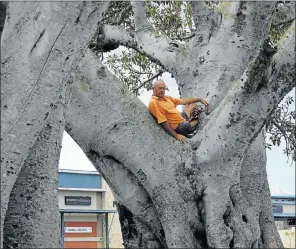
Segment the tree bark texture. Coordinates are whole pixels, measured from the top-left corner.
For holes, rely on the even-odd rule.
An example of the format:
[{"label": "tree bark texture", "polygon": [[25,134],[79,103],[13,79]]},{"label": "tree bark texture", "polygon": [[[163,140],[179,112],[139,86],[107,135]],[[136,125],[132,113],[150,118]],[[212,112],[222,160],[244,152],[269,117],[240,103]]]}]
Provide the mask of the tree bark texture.
[{"label": "tree bark texture", "polygon": [[[107,111],[108,116],[99,116],[110,123],[100,129],[98,121],[94,121],[101,131],[108,132],[108,136],[103,136],[99,148],[88,147],[85,151],[98,161],[121,166],[136,176],[154,204],[165,235],[164,247],[274,247],[282,246],[273,223],[266,174],[260,170],[266,162],[262,153],[264,151],[262,134],[256,143],[254,141],[264,124],[264,119],[283,96],[280,91],[288,91],[295,85],[295,77],[288,73],[285,77],[282,71],[287,66],[294,72],[293,51],[294,40],[292,33],[282,46],[283,51],[289,50],[287,59],[279,53],[272,59],[272,56],[267,58],[279,68],[269,75],[268,85],[262,85],[264,75],[261,78],[252,77],[252,63],[263,63],[258,55],[266,51],[263,45],[268,36],[268,28],[274,10],[274,2],[232,2],[224,22],[218,23],[216,29],[203,28],[201,36],[211,32],[210,37],[202,40],[198,35],[188,51],[181,56],[180,49],[175,52],[176,57],[175,72],[173,67],[169,71],[175,75],[181,92],[181,96],[203,96],[208,93],[213,112],[202,121],[199,132],[190,144],[194,152],[181,152],[171,148],[173,141],[166,145],[161,137],[162,147],[158,149],[159,143],[149,143],[149,136],[156,133],[157,142],[161,135],[149,127],[149,133],[143,132],[140,124],[136,129],[132,129],[144,114],[141,112],[134,111],[137,119],[131,123],[129,109],[134,109],[126,103],[119,103],[118,99],[127,99],[127,97],[117,97],[112,104],[97,93],[103,109],[108,103],[113,106],[112,113]],[[131,40],[128,43],[126,34],[122,33],[123,42],[132,47],[136,44],[138,51],[144,50],[143,53],[153,56],[157,49],[167,50],[163,48],[164,40],[157,38],[139,39],[140,33],[146,31],[147,22],[139,20],[136,43]],[[253,194],[264,193],[261,207],[256,207],[256,202],[248,204],[247,194],[244,191],[253,189],[246,182],[240,182],[244,179],[249,167],[255,167],[253,171],[259,175],[250,182],[259,184],[265,183],[255,190]],[[137,247],[143,244],[140,231],[129,237],[127,232],[125,243]],[[161,157],[159,154],[147,155],[151,151],[162,151],[165,156],[165,167],[149,165],[153,159]],[[131,151],[136,151],[150,163],[135,169],[133,163],[137,155]],[[145,142],[141,145],[128,144],[130,142],[138,142],[126,137],[122,138],[127,131],[141,141],[142,134],[147,134]],[[165,56],[158,60],[165,68],[170,68],[172,60]],[[136,14],[143,12],[143,5],[139,3],[133,5]],[[122,221],[135,227],[137,217],[131,222],[131,215]],[[104,84],[103,94],[109,96],[118,90],[107,90],[107,86]],[[105,30],[110,33],[105,35],[120,40],[110,27]],[[68,132],[74,137],[79,133],[71,125]],[[170,202],[178,199],[177,208],[172,211]],[[129,214],[135,214],[130,211],[132,208],[119,203],[121,209],[130,211]],[[109,184],[115,186],[110,174],[105,177],[110,180]],[[121,141],[127,147],[122,153],[120,148]],[[275,95],[266,89],[280,89]],[[177,174],[178,164],[186,166]],[[174,192],[174,180],[176,179],[178,193]],[[181,161],[177,161],[175,153],[182,157]],[[154,180],[161,171],[161,180]],[[274,83],[279,80],[287,86]],[[152,194],[159,188],[157,197]],[[151,43],[153,39],[154,45],[149,47],[149,41]],[[110,138],[113,131],[117,136]],[[172,180],[169,183],[166,182],[166,177]],[[158,186],[150,185],[158,181]],[[257,147],[260,154],[255,155]],[[170,165],[170,171],[167,171],[167,165]],[[173,177],[170,175],[173,171],[176,175]],[[191,239],[187,232],[191,230]],[[246,153],[251,143],[250,152]],[[147,126],[149,122],[141,121]],[[249,80],[243,77],[248,74]],[[123,113],[118,114],[120,107]],[[113,141],[109,145],[108,138]],[[75,140],[79,143],[81,137]],[[182,201],[179,200],[181,191]],[[214,56],[208,60],[207,56]],[[240,122],[240,115],[244,116]],[[91,84],[90,89],[95,90]],[[174,216],[176,223],[172,222]],[[235,123],[240,123],[238,128]]]},{"label": "tree bark texture", "polygon": [[2,33],[5,22],[6,14],[6,10],[8,3],[9,2],[2,2],[1,0],[0,5],[0,39],[2,34]]},{"label": "tree bark texture", "polygon": [[271,201],[269,186],[267,178],[266,167],[266,149],[264,144],[265,140],[264,130],[263,130],[254,141],[248,150],[244,157],[241,169],[240,177],[240,181],[241,191],[246,203],[250,205],[254,206],[255,214],[258,215],[259,213],[260,239],[255,243],[259,243],[258,248],[282,248],[284,247],[278,234],[277,229],[274,223],[274,219],[272,214]]},{"label": "tree bark texture", "polygon": [[[258,247],[264,245],[276,246],[281,245],[278,238],[274,238],[269,235],[263,236],[264,228],[262,221],[262,216],[266,216],[264,220],[269,223],[268,228],[276,233],[272,218],[270,206],[270,195],[266,186],[267,180],[265,170],[266,154],[259,154],[263,151],[263,142],[262,135],[255,140],[254,151],[250,152],[252,156],[258,151],[256,163],[250,161],[249,157],[234,153],[226,157],[221,154],[219,158],[198,156],[209,153],[210,149],[200,149],[203,142],[200,137],[206,137],[210,140],[214,133],[205,134],[194,140],[187,146],[182,146],[156,126],[145,108],[120,85],[113,76],[108,73],[95,56],[89,53],[76,72],[73,95],[68,111],[66,130],[71,135],[93,162],[112,188],[120,212],[123,231],[126,247],[151,247],[159,245],[166,247],[206,247],[214,243],[227,247]],[[253,195],[264,192],[264,200],[261,207],[256,207],[257,202],[253,203],[243,191],[254,191]],[[254,171],[259,175],[253,179],[251,186],[243,181],[249,171],[247,167],[255,167]],[[220,164],[221,159],[227,161],[236,160],[231,164]],[[252,187],[254,183],[261,184],[255,191]],[[220,219],[222,223],[218,231],[215,229]],[[152,236],[145,237],[149,228]],[[246,168],[241,174],[241,165]],[[224,165],[232,167],[230,172]],[[130,202],[131,194],[134,201]],[[144,135],[146,141],[141,141]],[[154,216],[154,221],[148,218]],[[212,144],[218,143],[211,142],[205,144]],[[244,152],[248,147],[243,147]],[[240,127],[241,133],[244,128]]]},{"label": "tree bark texture", "polygon": [[[260,60],[258,53],[265,50],[263,45],[268,36],[268,27],[276,14],[274,10],[275,3],[269,2],[238,2],[230,3],[226,13],[219,14],[210,9],[202,2],[192,2],[193,15],[197,28],[197,34],[187,49],[180,47],[174,51],[163,48],[164,40],[156,37],[142,40],[138,38],[127,40],[127,36],[123,31],[121,40],[112,31],[112,27],[107,27],[105,39],[114,38],[126,46],[133,47],[139,51],[152,56],[161,48],[164,53],[171,52],[171,56],[175,56],[176,62],[171,66],[173,60],[165,56],[157,61],[176,77],[182,97],[191,96],[207,96],[210,101],[210,107],[209,114],[213,110],[222,111],[231,97],[234,106],[242,104],[238,102],[243,98],[235,98],[230,92],[240,87],[239,81],[244,81],[242,75],[247,74],[251,76],[255,73],[251,68],[250,64]],[[234,152],[239,146],[244,148],[236,160],[237,165],[235,169],[231,167],[225,168],[225,174],[221,167],[217,167],[222,177],[231,178],[225,189],[230,191],[229,196],[234,205],[225,204],[228,216],[232,216],[231,221],[224,222],[228,228],[217,225],[224,215],[222,211],[218,216],[213,217],[223,204],[218,200],[228,198],[228,192],[222,193],[218,190],[223,186],[221,182],[216,183],[212,182],[213,188],[208,194],[214,201],[204,209],[210,213],[208,217],[216,221],[207,223],[208,232],[201,231],[204,236],[208,235],[207,241],[216,247],[236,246],[241,247],[257,246],[263,246],[277,247],[282,245],[272,220],[270,205],[270,196],[267,183],[266,173],[261,174],[251,182],[264,183],[264,191],[262,186],[253,193],[259,198],[257,193],[265,193],[261,211],[257,208],[257,217],[260,212],[261,236],[259,240],[259,223],[258,219],[245,224],[247,220],[242,210],[247,209],[246,202],[240,204],[239,211],[234,208],[235,202],[245,198],[241,190],[250,188],[247,182],[242,183],[247,186],[240,186],[239,177],[247,172],[250,167],[255,167],[257,175],[266,162],[259,153],[255,153],[259,143],[259,149],[262,153],[265,149],[263,145],[264,141],[260,139],[250,147],[250,151],[243,155],[258,133],[253,136],[246,144],[242,141],[241,145],[232,147]],[[221,119],[213,116],[207,117],[200,125],[201,130],[194,139],[197,143],[195,148],[199,148],[199,154],[205,154],[201,161],[209,161],[215,168],[220,158],[228,156],[221,149],[213,150],[211,155],[207,145],[203,147],[199,146],[203,139],[209,140],[216,133],[217,139],[208,142],[208,144],[214,144],[221,139],[225,141],[217,145],[225,147],[233,143],[214,131],[226,126],[227,130],[231,125],[232,121],[237,122],[239,118],[231,119],[235,112],[238,116],[243,113],[241,109],[237,112],[228,111],[220,115]],[[252,108],[248,107],[245,112],[251,111],[249,127],[253,127],[257,123],[262,124],[262,120],[258,122],[252,122],[254,114],[253,110],[256,105],[267,112],[273,109],[272,105],[267,107],[265,102],[258,99],[252,99]],[[140,19],[146,17],[139,14],[135,17],[136,25],[136,34],[143,33],[147,36],[151,30],[146,21]],[[247,91],[255,91],[264,86],[265,78],[262,74],[259,79],[255,77],[250,78]],[[279,65],[294,65],[292,47],[296,45],[292,41],[289,53],[285,50],[288,46],[281,45],[281,50],[277,54],[284,53],[289,59]],[[135,15],[143,12],[143,4],[134,3]],[[212,167],[205,167],[209,163],[201,166],[210,172],[203,172],[208,178],[216,170]],[[289,10],[289,18],[295,19],[294,3]],[[205,134],[204,124],[215,128]],[[217,237],[224,238],[228,242],[222,245]],[[230,115],[230,123],[226,124],[221,120],[228,120],[225,114]],[[230,131],[224,132],[230,137],[235,137],[234,133]],[[227,236],[229,227],[232,232],[232,237]],[[278,72],[283,71],[288,72],[283,68],[278,68]],[[290,84],[295,86],[295,76],[291,77],[288,82],[294,77],[294,83]],[[244,233],[242,228],[248,228],[248,232]],[[227,159],[232,160],[235,152]],[[283,77],[278,73],[277,74],[278,80]],[[220,150],[220,156],[213,156]],[[275,83],[274,90],[279,87]],[[204,202],[212,202],[206,198]],[[289,40],[295,36],[291,34]],[[225,231],[224,235],[218,231]],[[274,60],[274,65],[279,64]],[[234,170],[229,173],[229,168]],[[211,209],[217,210],[211,213]],[[269,227],[268,232],[265,227]],[[226,166],[230,165],[223,162]],[[219,104],[221,108],[217,108]],[[267,231],[268,235],[264,235]]]},{"label": "tree bark texture", "polygon": [[[108,6],[108,2],[14,2],[9,4],[6,10],[6,19],[1,38],[1,142],[4,146],[1,151],[1,243],[3,243],[3,226],[11,191],[25,161],[32,152],[33,147],[42,129],[46,127],[49,119],[67,85],[72,73],[87,47],[97,28],[97,24],[101,19],[104,12]],[[28,189],[32,188],[28,182]],[[56,246],[56,241],[52,242]]]},{"label": "tree bark texture", "polygon": [[61,248],[61,237],[60,232],[61,228],[58,198],[58,169],[62,135],[64,130],[64,108],[65,104],[63,103],[55,110],[50,114],[56,116],[52,116],[44,128],[43,128],[22,168],[11,192],[4,227],[4,248]]},{"label": "tree bark texture", "polygon": [[116,41],[131,47],[154,59],[175,77],[182,97],[193,96],[203,97],[207,95],[210,102],[210,109],[201,118],[197,133],[185,146],[166,133],[157,124],[144,105],[135,97],[104,67],[96,56],[87,50],[75,70],[72,98],[66,114],[66,130],[79,145],[105,179],[111,188],[117,203],[125,246],[127,248],[267,248],[278,248],[282,246],[272,218],[270,195],[265,168],[266,160],[264,144],[264,124],[266,119],[281,100],[295,85],[295,35],[289,32],[276,50],[268,42],[268,28],[274,13],[275,2],[230,2],[225,14],[220,15],[207,8],[203,2],[192,2],[193,15],[199,34],[186,46],[172,46],[167,39],[160,35],[155,35],[145,16],[144,3],[132,2],[137,32],[131,37],[117,27],[105,26],[101,42]]}]

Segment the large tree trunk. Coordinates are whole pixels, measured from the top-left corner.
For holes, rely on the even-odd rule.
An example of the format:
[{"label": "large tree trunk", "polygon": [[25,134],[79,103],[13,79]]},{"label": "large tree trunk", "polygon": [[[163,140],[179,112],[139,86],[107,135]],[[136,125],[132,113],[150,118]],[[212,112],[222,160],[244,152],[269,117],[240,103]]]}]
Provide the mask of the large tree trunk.
[{"label": "large tree trunk", "polygon": [[[194,19],[197,24],[198,36],[191,43],[191,51],[186,58],[188,62],[181,61],[180,66],[184,68],[176,73],[176,76],[180,91],[180,95],[184,97],[191,96],[193,92],[200,96],[208,96],[210,104],[210,109],[215,109],[220,102],[227,97],[229,89],[234,88],[238,79],[240,78],[248,64],[253,61],[261,47],[264,40],[267,39],[268,33],[267,27],[269,24],[273,6],[270,2],[265,3],[261,2],[255,3],[237,3],[236,13],[244,11],[245,19],[243,23],[236,19],[223,25],[221,16],[213,12],[201,12],[200,9],[204,7],[204,3],[200,2],[192,2],[193,13]],[[232,184],[233,191],[230,191],[230,197],[233,204],[241,209],[248,207],[254,206],[254,211],[248,208],[248,216],[258,217],[264,213],[268,215],[268,219],[272,221],[272,214],[270,206],[270,195],[268,190],[266,190],[267,177],[266,172],[265,141],[261,133],[249,147],[240,166],[241,172],[237,172],[241,177],[241,182],[235,181]],[[236,221],[232,220],[234,215],[237,210],[233,210],[233,213],[224,214],[224,220],[227,220],[227,225],[233,232],[234,236],[231,241],[231,246],[238,247],[243,247],[247,244],[257,247],[259,242],[262,247],[283,247],[280,239],[275,227],[274,222],[269,222],[269,231],[274,231],[266,236],[262,236],[266,231],[258,221],[254,222],[248,232],[244,223],[234,227]],[[261,16],[256,14],[254,10],[261,7],[265,17],[264,21],[261,20]],[[244,236],[253,241],[250,243],[239,243],[235,244],[236,241],[241,241]],[[207,82],[207,84],[189,84],[185,82]],[[241,191],[241,195],[235,198],[234,191]],[[239,205],[235,202],[244,199],[244,204]],[[242,50],[243,44],[248,44],[246,49]],[[262,202],[262,208],[255,205]],[[196,61],[196,55],[200,56]],[[228,63],[224,61],[227,58]],[[261,232],[261,238],[258,237]],[[256,40],[252,39],[256,36]],[[243,217],[235,217],[239,219]],[[240,215],[243,215],[240,210]]]},{"label": "large tree trunk", "polygon": [[[171,147],[183,148],[171,139],[166,139],[167,135],[160,130],[151,119],[146,107],[135,97],[131,96],[129,92],[113,77],[94,55],[89,52],[83,59],[76,74],[73,93],[67,114],[66,130],[74,139],[95,164],[110,185],[114,193],[121,211],[127,210],[135,216],[130,218],[124,217],[130,222],[129,227],[134,227],[134,230],[122,230],[131,235],[124,235],[124,239],[132,237],[135,241],[125,240],[126,245],[137,247],[142,244],[146,245],[150,240],[157,245],[166,233],[166,238],[170,238],[169,247],[188,244],[187,248],[192,246],[193,236],[189,233],[190,229],[182,214],[182,199],[176,190],[178,184],[166,173],[171,165],[182,165],[182,160],[169,159],[163,156],[164,151],[169,152]],[[164,140],[163,149],[155,147],[154,135],[150,132],[154,130]],[[139,147],[146,147],[140,155],[147,158],[154,158],[149,162],[139,161]],[[162,202],[166,200],[171,203],[180,203],[178,205],[163,206]],[[167,189],[163,180],[168,181],[170,180],[171,189]],[[122,129],[126,130],[121,134],[125,137],[118,137],[117,133]],[[152,173],[155,177],[151,183],[147,179]],[[138,137],[132,141],[124,142],[128,137]],[[150,226],[152,236],[144,233]],[[177,233],[183,234],[181,241],[176,237]],[[178,226],[183,229],[187,227],[187,231],[178,231]],[[152,202],[152,196],[156,198],[157,204]],[[132,169],[127,169],[126,165],[132,164]],[[123,143],[114,143],[118,138]],[[129,154],[123,152],[123,148],[127,149]],[[144,188],[144,184],[149,184],[148,189]],[[133,224],[142,224],[142,230],[139,226]],[[141,238],[135,238],[133,234],[140,236]],[[127,112],[122,114],[122,107]],[[103,110],[98,112],[98,106]],[[161,181],[164,186],[158,186]],[[159,207],[157,213],[155,206]],[[131,197],[136,198],[131,202]],[[100,144],[107,141],[105,145]],[[113,150],[117,151],[115,156]],[[176,193],[170,195],[168,192]]]},{"label": "large tree trunk", "polygon": [[[60,115],[60,117],[52,117],[42,130],[22,168],[11,192],[4,225],[4,248],[61,248],[61,241],[60,230],[61,226],[58,199],[58,172],[59,158],[61,146],[61,140],[64,129],[64,115]],[[59,113],[55,110],[52,114],[63,114],[64,102],[58,109]]]},{"label": "large tree trunk", "polygon": [[[249,248],[282,247],[272,219],[270,197],[265,169],[266,160],[263,145],[263,134],[259,135],[266,119],[272,110],[291,89],[295,84],[295,37],[289,34],[276,55],[267,52],[268,44],[264,43],[274,6],[273,2],[241,2],[230,3],[228,14],[221,19],[212,11],[200,13],[204,3],[197,3],[193,9],[195,20],[201,22],[197,37],[185,52],[183,47],[179,48],[170,45],[164,37],[154,35],[145,17],[144,5],[140,2],[133,2],[137,33],[133,36],[124,35],[125,43],[148,56],[153,57],[177,78],[182,97],[191,95],[202,96],[209,92],[211,108],[207,116],[202,119],[196,135],[184,146],[163,131],[148,112],[146,107],[112,76],[95,55],[87,51],[75,72],[73,95],[67,113],[66,130],[80,146],[109,184],[114,194],[119,212],[125,246],[129,248],[207,248]],[[115,34],[113,29],[105,29],[104,41],[120,39],[120,34]],[[212,19],[211,25],[205,25],[209,15]],[[161,49],[159,55],[155,49]],[[285,51],[286,56],[280,51]]]},{"label": "large tree trunk", "polygon": [[[253,140],[251,133],[242,134],[238,142],[228,140],[236,134],[237,130],[227,139],[222,135],[228,119],[214,112],[219,124],[224,127],[219,133],[209,132],[216,126],[209,121],[188,146],[183,146],[156,127],[146,108],[110,75],[94,55],[88,54],[82,62],[76,72],[73,95],[68,111],[66,130],[82,148],[107,181],[114,193],[121,216],[122,230],[126,248],[145,247],[156,247],[160,245],[164,247],[233,247],[256,248],[267,245],[271,247],[281,246],[278,236],[273,239],[272,234],[277,232],[273,223],[266,232],[266,222],[272,221],[270,197],[266,184],[267,180],[265,171],[259,169],[265,167],[264,162],[263,145],[262,134],[253,146],[259,150],[256,163],[250,162],[250,158],[243,156],[248,147],[257,135],[263,120],[261,116],[257,118],[254,111],[252,118],[257,120],[253,132]],[[251,167],[259,176],[252,181],[261,186],[253,194],[257,197],[255,202],[245,193],[253,187],[244,181]],[[220,143],[213,141],[213,135],[229,145],[230,150],[221,148],[219,152],[217,147],[221,147]],[[251,107],[242,105],[240,110],[242,115]],[[248,122],[235,129],[247,131]],[[261,108],[269,109],[266,96]],[[260,197],[262,206],[256,206]],[[218,152],[219,157],[215,156],[211,150]],[[249,105],[258,100],[255,97]],[[240,152],[241,147],[240,143],[245,144]],[[204,136],[210,141],[205,142]],[[255,151],[249,151],[253,156]],[[258,197],[259,193],[266,195]],[[226,108],[229,109],[229,101]],[[233,148],[237,148],[237,153]]]},{"label": "large tree trunk", "polygon": [[[54,111],[61,94],[67,86],[72,73],[87,48],[89,42],[97,29],[97,24],[108,5],[108,2],[13,2],[8,5],[4,29],[1,35],[1,142],[2,146],[1,153],[1,243],[3,243],[3,226],[11,191],[25,161],[29,156],[36,141],[42,129],[46,127],[49,118]],[[30,183],[25,184],[31,189]],[[57,245],[55,240],[52,245]]]},{"label": "large tree trunk", "polygon": [[[116,196],[120,213],[124,214],[122,218],[124,238],[127,247],[146,247],[153,241],[156,246],[159,242],[165,247],[231,247],[253,248],[265,246],[275,247],[281,246],[278,235],[272,238],[272,233],[276,233],[274,224],[266,231],[266,222],[273,221],[270,206],[270,196],[266,187],[266,174],[262,173],[254,180],[265,183],[253,193],[264,193],[262,207],[257,207],[258,200],[249,204],[245,190],[251,187],[240,179],[246,179],[247,168],[255,167],[254,171],[260,173],[259,167],[264,158],[259,153],[255,164],[244,154],[261,129],[274,104],[283,97],[281,90],[274,94],[258,87],[263,77],[239,80],[243,73],[251,78],[255,74],[252,65],[248,65],[250,60],[260,64],[261,57],[257,57],[259,51],[264,52],[263,42],[267,37],[267,28],[273,8],[272,3],[250,3],[246,4],[233,4],[232,12],[243,11],[246,18],[245,23],[238,20],[224,22],[225,25],[207,47],[202,47],[206,55],[214,56],[208,64],[198,58],[195,65],[196,55],[200,53],[194,46],[188,56],[177,62],[175,70],[182,96],[196,95],[201,96],[210,91],[210,101],[213,113],[201,123],[199,131],[187,147],[180,148],[172,138],[165,139],[165,134],[151,125],[145,117],[145,110],[121,87],[111,83],[111,78],[95,58],[85,61],[77,72],[76,86],[68,116],[68,131],[93,161],[98,169],[107,179]],[[276,56],[274,62],[278,69],[269,82],[270,87],[278,81],[286,81],[287,87],[282,86],[278,88],[289,90],[294,84],[292,75],[283,76],[279,71],[283,63],[294,71],[291,57],[285,61],[281,56]],[[137,36],[139,47],[152,55],[154,51],[145,42],[152,43],[153,39],[139,39],[141,32],[147,32],[144,27],[148,22],[139,22]],[[242,34],[249,49],[245,52],[237,52],[233,44],[226,41],[230,36],[237,40]],[[132,189],[137,193],[141,193],[143,199],[135,201],[138,207],[123,199],[127,194],[126,189]],[[172,61],[169,55],[158,59],[166,68],[170,68]],[[252,146],[262,152],[264,147],[262,137]],[[88,91],[81,93],[81,78],[89,84]],[[147,228],[147,224],[154,236],[144,239],[143,233]],[[137,13],[143,13],[143,4],[133,3]],[[264,11],[266,17],[264,23],[257,11],[259,7]],[[227,60],[235,63],[229,67],[226,61],[224,51],[228,51]],[[289,48],[289,42],[294,43],[292,34],[284,48]],[[193,72],[197,68],[206,74],[202,76]],[[91,117],[100,108],[93,105],[97,102],[101,103],[100,112]],[[157,221],[148,220],[150,216],[157,216]],[[164,40],[159,40],[159,47],[164,47]],[[141,207],[150,207],[140,214]],[[221,73],[221,62],[226,66]],[[262,26],[258,29],[251,26],[258,26],[259,21]],[[82,123],[76,122],[77,114]],[[88,116],[88,125],[83,122]],[[96,129],[92,128],[91,123],[96,124]],[[247,40],[254,36],[257,40]],[[121,181],[129,177],[131,181]],[[217,44],[223,36],[224,41]],[[98,73],[99,82],[95,81]],[[88,132],[84,133],[85,125]],[[289,52],[293,54],[291,46]],[[207,84],[207,77],[211,84]],[[102,82],[109,82],[108,86]],[[251,148],[249,153],[254,154]],[[227,30],[227,35],[222,34]]]},{"label": "large tree trunk", "polygon": [[260,238],[256,243],[259,243],[259,248],[282,248],[284,247],[279,236],[279,234],[275,225],[272,213],[271,203],[271,199],[267,177],[266,168],[266,155],[265,140],[266,138],[264,134],[265,132],[265,128],[258,136],[254,141],[248,150],[244,158],[243,163],[241,168],[240,179],[240,183],[242,194],[247,204],[248,205],[252,205],[254,208],[255,214],[259,218]]},{"label": "large tree trunk", "polygon": [[2,33],[5,22],[6,13],[6,9],[8,4],[8,2],[2,2],[1,0],[0,5],[0,39],[2,34]]},{"label": "large tree trunk", "polygon": [[60,223],[60,217],[58,199],[58,169],[62,139],[64,130],[66,106],[68,105],[72,89],[72,85],[68,84],[64,90],[49,117],[49,119],[45,126],[41,131],[22,168],[11,192],[7,211],[4,224],[4,248],[61,248]]}]

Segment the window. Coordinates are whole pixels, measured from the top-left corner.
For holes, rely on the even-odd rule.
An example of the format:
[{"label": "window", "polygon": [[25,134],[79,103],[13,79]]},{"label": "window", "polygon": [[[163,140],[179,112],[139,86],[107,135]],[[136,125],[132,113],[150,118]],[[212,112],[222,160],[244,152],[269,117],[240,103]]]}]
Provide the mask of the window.
[{"label": "window", "polygon": [[296,219],[294,218],[289,218],[288,221],[288,225],[291,226],[295,226],[296,223],[295,222]]}]

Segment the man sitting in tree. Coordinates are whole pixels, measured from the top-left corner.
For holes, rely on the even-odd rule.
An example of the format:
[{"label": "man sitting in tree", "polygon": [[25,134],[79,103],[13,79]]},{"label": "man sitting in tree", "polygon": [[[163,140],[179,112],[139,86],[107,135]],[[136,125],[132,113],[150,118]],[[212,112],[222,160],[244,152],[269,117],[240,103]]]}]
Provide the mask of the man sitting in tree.
[{"label": "man sitting in tree", "polygon": [[[149,103],[148,109],[153,116],[157,119],[158,123],[162,125],[166,131],[181,142],[186,143],[186,137],[190,136],[189,134],[193,133],[197,126],[198,122],[197,117],[192,117],[193,111],[196,107],[196,102],[200,102],[206,106],[209,104],[205,99],[201,98],[186,98],[180,99],[165,95],[166,86],[163,80],[157,80],[153,85],[153,94]],[[177,105],[185,105],[182,114],[176,108]]]}]

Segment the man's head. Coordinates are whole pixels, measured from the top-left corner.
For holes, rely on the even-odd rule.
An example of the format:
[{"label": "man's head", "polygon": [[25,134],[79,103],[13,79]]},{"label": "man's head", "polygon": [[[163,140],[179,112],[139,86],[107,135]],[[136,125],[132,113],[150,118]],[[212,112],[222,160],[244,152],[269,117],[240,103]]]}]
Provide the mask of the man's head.
[{"label": "man's head", "polygon": [[153,95],[160,98],[163,98],[165,95],[166,86],[163,80],[159,80],[155,81],[152,87],[153,91]]}]

